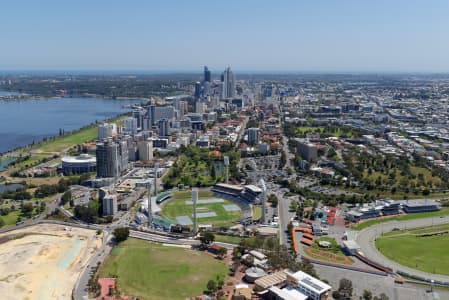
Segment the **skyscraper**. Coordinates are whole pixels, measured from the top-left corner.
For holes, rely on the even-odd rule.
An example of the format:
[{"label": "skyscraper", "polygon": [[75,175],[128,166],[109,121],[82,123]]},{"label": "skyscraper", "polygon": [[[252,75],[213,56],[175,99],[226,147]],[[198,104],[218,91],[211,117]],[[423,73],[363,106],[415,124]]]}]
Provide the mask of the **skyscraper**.
[{"label": "skyscraper", "polygon": [[201,96],[201,84],[200,82],[196,82],[195,84],[194,91],[194,95],[195,99],[199,99]]},{"label": "skyscraper", "polygon": [[211,82],[211,73],[207,66],[204,66],[204,82]]},{"label": "skyscraper", "polygon": [[97,177],[102,178],[113,177],[117,177],[119,174],[119,149],[118,145],[111,140],[107,140],[103,142],[98,142],[96,145],[97,172]]},{"label": "skyscraper", "polygon": [[234,75],[230,67],[227,67],[224,72],[223,75],[223,98],[230,98],[234,97],[235,93],[235,80]]}]

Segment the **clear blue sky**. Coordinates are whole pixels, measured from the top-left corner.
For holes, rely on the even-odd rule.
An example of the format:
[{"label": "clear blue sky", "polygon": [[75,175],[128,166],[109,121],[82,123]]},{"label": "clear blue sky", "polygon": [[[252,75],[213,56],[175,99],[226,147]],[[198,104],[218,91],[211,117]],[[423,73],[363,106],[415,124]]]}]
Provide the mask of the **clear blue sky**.
[{"label": "clear blue sky", "polygon": [[173,70],[200,71],[203,65],[207,65],[213,70],[222,70],[227,64],[236,70],[273,71],[378,72],[382,71],[393,72],[449,72],[449,0],[418,1],[412,0],[328,0],[292,1],[238,0],[161,0],[146,1],[82,0],[70,1],[28,0],[11,0],[0,3],[0,70]]}]

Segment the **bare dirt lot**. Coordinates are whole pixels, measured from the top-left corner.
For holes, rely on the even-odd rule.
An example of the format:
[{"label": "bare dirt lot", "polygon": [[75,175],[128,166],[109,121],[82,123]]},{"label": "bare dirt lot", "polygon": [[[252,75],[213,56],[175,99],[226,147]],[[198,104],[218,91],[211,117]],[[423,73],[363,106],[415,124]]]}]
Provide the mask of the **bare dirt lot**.
[{"label": "bare dirt lot", "polygon": [[0,244],[0,291],[1,299],[27,299],[31,300],[38,299],[71,299],[71,293],[79,274],[95,251],[101,244],[101,237],[96,237],[96,231],[50,224],[41,224],[0,235],[2,241],[10,237],[15,238]]}]

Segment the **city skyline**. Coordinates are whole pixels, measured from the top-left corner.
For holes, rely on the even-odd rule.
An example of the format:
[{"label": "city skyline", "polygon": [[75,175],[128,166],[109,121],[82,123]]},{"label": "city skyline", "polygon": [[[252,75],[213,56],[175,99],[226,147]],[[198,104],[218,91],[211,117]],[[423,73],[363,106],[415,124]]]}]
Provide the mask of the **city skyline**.
[{"label": "city skyline", "polygon": [[43,1],[36,3],[25,1],[3,4],[4,14],[0,20],[3,30],[3,39],[7,41],[1,51],[0,68],[6,71],[31,71],[41,70],[64,71],[125,71],[158,73],[183,72],[196,72],[206,63],[214,73],[230,65],[236,72],[309,73],[413,73],[417,72],[444,73],[449,72],[449,62],[445,58],[449,44],[444,38],[449,22],[445,16],[449,4],[444,1],[434,1],[430,3],[407,1],[364,3],[357,1],[349,1],[342,3],[290,1],[275,4],[268,1],[258,1],[214,3],[199,0],[193,4],[174,0],[161,3],[136,2],[132,5],[116,2],[80,2],[63,4],[53,1]]}]

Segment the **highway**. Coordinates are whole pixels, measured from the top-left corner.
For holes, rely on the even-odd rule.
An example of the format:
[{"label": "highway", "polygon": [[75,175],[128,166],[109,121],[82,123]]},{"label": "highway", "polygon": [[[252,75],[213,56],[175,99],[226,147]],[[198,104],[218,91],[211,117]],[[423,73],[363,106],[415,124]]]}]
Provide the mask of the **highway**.
[{"label": "highway", "polygon": [[395,228],[403,229],[410,228],[416,228],[449,223],[449,216],[437,217],[418,219],[398,222],[399,221],[393,221],[374,225],[364,229],[357,234],[356,240],[361,248],[361,250],[366,257],[384,266],[390,267],[395,271],[400,271],[431,280],[445,282],[449,282],[449,276],[429,273],[407,267],[400,264],[389,259],[379,252],[375,246],[375,240],[385,232],[391,231]]}]

